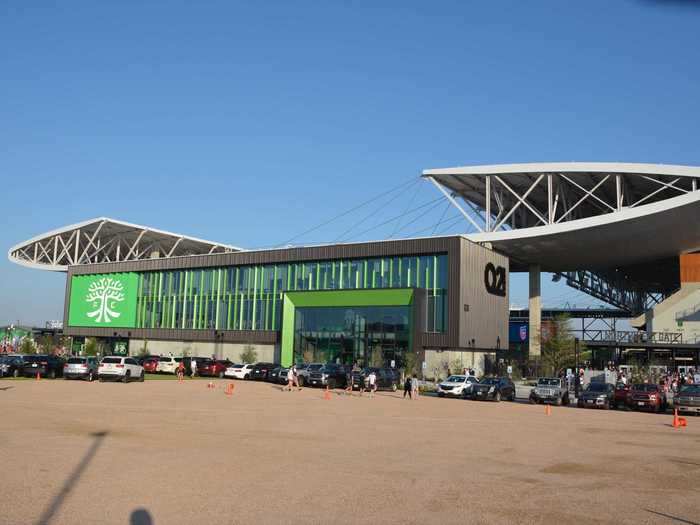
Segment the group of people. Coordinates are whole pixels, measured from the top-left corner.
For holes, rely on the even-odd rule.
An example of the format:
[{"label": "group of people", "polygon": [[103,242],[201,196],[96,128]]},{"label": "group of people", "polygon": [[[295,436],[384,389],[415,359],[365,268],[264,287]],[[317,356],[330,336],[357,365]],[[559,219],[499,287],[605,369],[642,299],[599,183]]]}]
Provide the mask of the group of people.
[{"label": "group of people", "polygon": [[408,394],[409,399],[414,400],[418,398],[419,394],[419,384],[418,379],[416,374],[413,374],[413,376],[407,375],[404,382],[404,387],[403,398],[405,399]]}]

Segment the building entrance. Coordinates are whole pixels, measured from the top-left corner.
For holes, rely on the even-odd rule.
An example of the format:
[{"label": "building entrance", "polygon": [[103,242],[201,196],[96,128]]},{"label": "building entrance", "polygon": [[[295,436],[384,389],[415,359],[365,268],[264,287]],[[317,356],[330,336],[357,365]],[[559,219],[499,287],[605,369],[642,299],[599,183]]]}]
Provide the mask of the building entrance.
[{"label": "building entrance", "polygon": [[403,356],[410,348],[410,306],[368,306],[366,307],[304,307],[296,309],[294,341],[294,361],[298,363],[303,362],[332,362],[350,365],[355,363],[361,366],[391,366],[392,360],[396,368],[403,366]]}]

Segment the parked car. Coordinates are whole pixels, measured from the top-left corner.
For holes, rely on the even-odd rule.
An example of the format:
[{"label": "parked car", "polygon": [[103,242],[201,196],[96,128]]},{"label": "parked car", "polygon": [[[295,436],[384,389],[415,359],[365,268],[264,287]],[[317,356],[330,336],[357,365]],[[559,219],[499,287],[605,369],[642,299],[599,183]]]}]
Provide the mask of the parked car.
[{"label": "parked car", "polygon": [[146,373],[156,373],[159,361],[159,357],[152,356],[144,359],[142,365]]},{"label": "parked car", "polygon": [[70,357],[64,365],[63,375],[64,379],[84,379],[91,382],[98,376],[98,370],[99,364],[97,358],[92,356],[85,357]]},{"label": "parked car", "polygon": [[309,375],[309,385],[313,387],[327,387],[331,389],[338,387],[346,387],[346,369],[341,365],[332,363],[328,363],[319,369],[311,371]]},{"label": "parked car", "polygon": [[369,367],[357,372],[353,372],[352,377],[352,386],[353,390],[359,390],[362,385],[366,390],[369,387],[368,378],[371,371],[374,371],[377,378],[377,390],[384,390],[397,391],[400,380],[399,372],[395,369],[389,368],[383,368]]},{"label": "parked car", "polygon": [[254,365],[252,364],[231,364],[225,371],[224,375],[231,378],[238,379],[243,379],[247,380],[250,379],[250,374]]},{"label": "parked car", "polygon": [[654,384],[634,384],[630,390],[629,401],[630,408],[638,410],[648,410],[656,412],[666,411],[666,398],[664,393],[658,385]]},{"label": "parked car", "polygon": [[570,401],[568,387],[565,379],[555,378],[549,378],[544,377],[538,378],[536,386],[532,390],[529,397],[531,403],[537,403],[541,404],[548,403],[552,403],[558,405],[568,405]]},{"label": "parked car", "polygon": [[98,377],[100,382],[108,380],[117,381],[121,381],[125,383],[135,380],[142,382],[144,381],[145,375],[143,367],[137,363],[135,359],[131,357],[112,356],[108,356],[103,358],[98,367]]},{"label": "parked car", "polygon": [[515,386],[509,378],[505,377],[494,377],[490,378],[484,378],[478,383],[473,386],[471,399],[480,400],[492,400],[498,402],[503,399],[511,401],[515,401]]},{"label": "parked car", "polygon": [[287,382],[288,369],[283,367],[278,366],[271,371],[268,375],[268,381],[273,383],[280,384],[286,384]]},{"label": "parked car", "polygon": [[700,384],[694,384],[690,385],[686,385],[682,386],[674,401],[674,407],[678,409],[679,412],[683,413],[688,412],[696,415],[700,414]]},{"label": "parked car", "polygon": [[629,408],[630,399],[631,385],[627,383],[620,382],[616,384],[613,395],[613,401],[612,406],[616,409],[625,408],[625,409]]},{"label": "parked car", "polygon": [[158,359],[158,363],[156,368],[156,372],[161,373],[175,374],[178,363],[174,356],[160,356]]},{"label": "parked car", "polygon": [[221,360],[215,360],[208,358],[197,360],[197,375],[205,377],[215,377],[224,378],[226,369],[230,367],[233,363],[227,359]]},{"label": "parked car", "polygon": [[8,377],[6,376],[18,377],[23,374],[24,360],[24,355],[12,354],[0,356],[0,377]]},{"label": "parked car", "polygon": [[32,377],[39,373],[41,377],[48,377],[53,379],[62,375],[64,362],[63,359],[53,355],[25,355],[23,358],[23,364],[22,375],[28,377]]},{"label": "parked car", "polygon": [[436,390],[439,397],[451,396],[454,397],[466,397],[471,396],[472,388],[478,381],[474,376],[462,375],[451,375],[444,381],[438,384]]},{"label": "parked car", "polygon": [[612,384],[601,382],[591,382],[580,395],[577,402],[577,406],[580,408],[595,408],[599,407],[604,409],[608,409],[612,406],[614,398],[614,387]]},{"label": "parked car", "polygon": [[311,373],[320,369],[324,366],[323,363],[305,363],[303,364],[297,365],[297,377],[299,386],[304,386],[309,384],[309,378]]},{"label": "parked car", "polygon": [[250,373],[250,378],[254,380],[267,380],[268,376],[277,365],[273,363],[267,362],[257,362],[253,367]]}]

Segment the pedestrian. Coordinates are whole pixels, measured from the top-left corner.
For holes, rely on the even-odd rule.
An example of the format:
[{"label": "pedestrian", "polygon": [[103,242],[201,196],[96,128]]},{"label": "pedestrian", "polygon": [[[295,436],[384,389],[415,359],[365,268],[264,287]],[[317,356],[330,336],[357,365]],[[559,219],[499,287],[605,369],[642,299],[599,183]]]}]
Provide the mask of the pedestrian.
[{"label": "pedestrian", "polygon": [[180,361],[177,367],[177,376],[179,381],[181,381],[184,379],[184,375],[185,369],[183,360],[180,360]]},{"label": "pedestrian", "polygon": [[196,374],[197,364],[195,359],[191,359],[191,366],[190,364],[191,370],[191,377],[194,378]]},{"label": "pedestrian", "polygon": [[368,396],[373,399],[374,393],[376,390],[376,375],[374,371],[375,370],[372,370],[369,375],[368,379],[370,392]]},{"label": "pedestrian", "polygon": [[412,379],[410,375],[406,375],[406,377],[404,383],[404,388],[403,397],[405,400],[407,393],[410,400],[411,398],[412,400]]},{"label": "pedestrian", "polygon": [[413,376],[411,380],[411,388],[413,395],[413,400],[417,399],[419,395],[419,388],[418,379],[416,374],[413,374]]},{"label": "pedestrian", "polygon": [[296,369],[295,365],[293,363],[289,368],[287,372],[287,389],[291,392],[294,386],[295,381]]},{"label": "pedestrian", "polygon": [[346,369],[346,386],[345,391],[346,395],[352,395],[353,385],[353,371],[354,367]]}]

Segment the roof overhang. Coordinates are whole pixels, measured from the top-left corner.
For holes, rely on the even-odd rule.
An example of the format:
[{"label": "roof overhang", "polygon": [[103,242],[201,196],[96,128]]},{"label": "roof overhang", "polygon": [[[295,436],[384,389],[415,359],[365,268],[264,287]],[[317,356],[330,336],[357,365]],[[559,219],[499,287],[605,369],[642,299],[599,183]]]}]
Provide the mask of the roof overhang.
[{"label": "roof overhang", "polygon": [[138,260],[143,259],[241,251],[238,247],[174,233],[104,217],[100,217],[63,227],[37,236],[13,246],[8,252],[8,257],[11,262],[30,268],[54,271],[66,271],[69,265],[75,265]]}]

